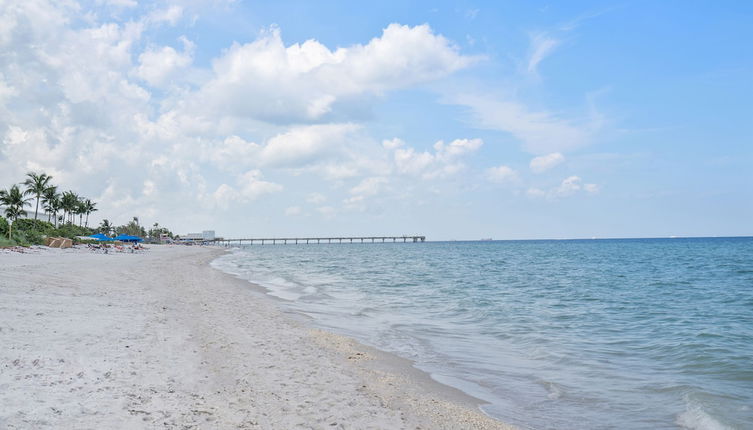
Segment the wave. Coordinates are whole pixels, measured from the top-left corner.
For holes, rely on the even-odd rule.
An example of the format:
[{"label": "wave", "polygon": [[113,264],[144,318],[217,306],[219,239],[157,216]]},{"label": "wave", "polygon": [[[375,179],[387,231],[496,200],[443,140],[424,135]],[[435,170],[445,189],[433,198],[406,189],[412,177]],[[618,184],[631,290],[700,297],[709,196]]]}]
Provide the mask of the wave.
[{"label": "wave", "polygon": [[687,395],[685,396],[686,410],[677,415],[676,424],[688,430],[734,430],[733,427],[723,424],[720,420],[709,413],[701,402],[692,399]]}]

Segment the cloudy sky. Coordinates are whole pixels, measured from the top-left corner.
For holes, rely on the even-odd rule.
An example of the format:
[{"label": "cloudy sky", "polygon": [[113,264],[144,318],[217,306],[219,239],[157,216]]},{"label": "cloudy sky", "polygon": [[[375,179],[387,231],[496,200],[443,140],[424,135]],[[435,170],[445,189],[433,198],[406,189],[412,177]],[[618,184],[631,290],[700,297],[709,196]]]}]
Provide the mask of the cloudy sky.
[{"label": "cloudy sky", "polygon": [[175,1],[97,0],[92,2],[29,0],[0,0],[0,188],[22,180],[28,170],[51,174],[62,189],[73,189],[99,203],[93,222],[106,218],[120,225],[136,215],[146,224],[158,222],[179,233],[212,228],[223,236],[426,234],[430,239],[623,237],[753,234],[753,2],[630,1],[610,2],[469,1],[381,2],[323,1]]}]

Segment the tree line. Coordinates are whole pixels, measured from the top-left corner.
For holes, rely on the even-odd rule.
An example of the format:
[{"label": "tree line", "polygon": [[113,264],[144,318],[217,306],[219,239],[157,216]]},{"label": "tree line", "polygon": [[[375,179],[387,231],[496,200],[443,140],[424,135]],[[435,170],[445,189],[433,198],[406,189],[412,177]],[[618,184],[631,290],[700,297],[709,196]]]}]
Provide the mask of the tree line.
[{"label": "tree line", "polygon": [[[4,213],[10,222],[9,229],[9,239],[12,235],[12,226],[20,217],[28,215],[25,207],[31,205],[30,201],[35,200],[34,220],[38,219],[40,203],[47,215],[47,223],[54,221],[54,226],[58,229],[58,221],[73,224],[77,214],[79,218],[79,227],[87,227],[90,213],[97,211],[96,203],[71,191],[59,192],[57,186],[51,184],[52,176],[42,173],[29,172],[21,185],[25,188],[23,192],[17,183],[6,189],[0,190],[0,202],[5,208]],[[60,218],[57,213],[61,213]]]},{"label": "tree line", "polygon": [[[4,236],[6,232],[9,240],[21,243],[40,243],[43,236],[50,236],[54,235],[70,237],[91,235],[96,232],[108,235],[117,234],[125,234],[145,237],[149,236],[159,238],[162,233],[172,238],[173,234],[167,229],[155,223],[149,231],[139,224],[138,217],[134,217],[128,224],[121,226],[113,226],[108,219],[104,219],[98,228],[92,229],[88,227],[89,215],[98,210],[95,202],[79,195],[72,190],[60,192],[58,187],[52,184],[52,176],[42,173],[29,172],[22,183],[13,185],[7,189],[0,190],[0,205],[4,206],[4,214],[9,223],[0,216],[0,232]],[[34,219],[18,219],[27,215],[26,207],[32,206],[34,202]],[[40,205],[47,217],[46,221],[38,219]],[[15,237],[13,231],[15,226],[18,231]]]}]

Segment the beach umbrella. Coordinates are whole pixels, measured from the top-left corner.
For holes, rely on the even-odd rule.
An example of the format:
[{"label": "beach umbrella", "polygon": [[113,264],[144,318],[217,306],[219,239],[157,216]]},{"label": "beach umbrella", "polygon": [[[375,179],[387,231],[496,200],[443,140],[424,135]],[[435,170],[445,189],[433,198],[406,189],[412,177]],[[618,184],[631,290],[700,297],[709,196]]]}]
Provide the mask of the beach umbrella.
[{"label": "beach umbrella", "polygon": [[122,234],[115,237],[114,240],[125,242],[140,242],[144,240],[141,237]]},{"label": "beach umbrella", "polygon": [[96,239],[99,241],[111,241],[115,240],[103,234],[95,234],[88,237]]}]

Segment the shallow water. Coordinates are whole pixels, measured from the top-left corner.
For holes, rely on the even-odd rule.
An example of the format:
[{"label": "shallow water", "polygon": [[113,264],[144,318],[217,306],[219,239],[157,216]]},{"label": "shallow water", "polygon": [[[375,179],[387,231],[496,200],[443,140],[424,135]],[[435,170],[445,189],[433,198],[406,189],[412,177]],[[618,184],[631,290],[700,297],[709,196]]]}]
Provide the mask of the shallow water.
[{"label": "shallow water", "polygon": [[311,316],[316,324],[410,359],[436,379],[490,402],[483,410],[500,420],[536,429],[614,428],[693,429],[753,428],[753,238],[707,238],[693,239],[453,242],[406,244],[256,245],[237,249],[213,262],[216,267],[266,287],[269,293],[283,299],[284,306]]}]

